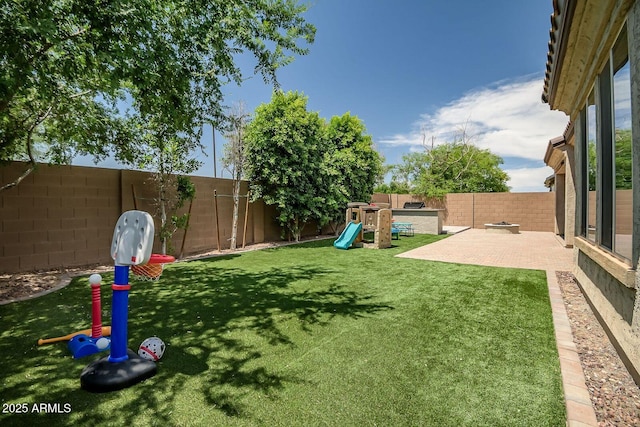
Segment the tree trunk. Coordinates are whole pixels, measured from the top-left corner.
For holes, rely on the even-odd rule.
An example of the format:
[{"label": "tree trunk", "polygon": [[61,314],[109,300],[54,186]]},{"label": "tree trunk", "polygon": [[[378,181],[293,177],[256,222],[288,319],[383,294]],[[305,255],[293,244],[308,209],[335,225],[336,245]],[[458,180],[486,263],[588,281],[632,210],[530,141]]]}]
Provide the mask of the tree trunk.
[{"label": "tree trunk", "polygon": [[161,219],[160,217],[161,223],[161,253],[166,256],[167,252],[167,246],[166,225],[167,220],[165,198],[166,200],[165,193],[166,193],[165,188],[165,182],[163,178],[161,178],[160,185],[160,209]]},{"label": "tree trunk", "polygon": [[299,242],[300,240],[300,236],[301,232],[298,218],[295,218],[294,223],[294,228],[293,232],[294,234],[294,238],[295,242]]},{"label": "tree trunk", "polygon": [[237,246],[237,232],[238,224],[239,208],[239,204],[240,184],[241,184],[239,175],[234,177],[233,196],[233,212],[232,225],[231,246],[230,246],[232,250],[236,250]]}]

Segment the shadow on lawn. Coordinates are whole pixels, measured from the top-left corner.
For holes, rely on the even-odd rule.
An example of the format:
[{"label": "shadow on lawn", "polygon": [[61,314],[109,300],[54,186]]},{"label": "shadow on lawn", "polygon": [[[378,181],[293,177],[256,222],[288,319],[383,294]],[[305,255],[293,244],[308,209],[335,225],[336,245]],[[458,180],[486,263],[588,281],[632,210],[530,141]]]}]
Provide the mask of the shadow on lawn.
[{"label": "shadow on lawn", "polygon": [[[169,337],[169,351],[173,354],[180,350],[181,355],[170,361],[177,362],[171,369],[189,375],[203,375],[203,393],[208,404],[214,406],[229,416],[247,415],[240,398],[251,390],[271,395],[284,387],[286,383],[305,381],[261,363],[262,352],[274,346],[297,347],[291,335],[302,332],[312,335],[314,327],[328,325],[334,317],[359,318],[391,307],[373,302],[371,296],[361,295],[333,282],[321,287],[314,284],[320,277],[332,274],[326,268],[304,267],[272,267],[258,273],[235,268],[216,268],[215,262],[177,264],[162,280],[168,286],[147,298],[154,305],[141,307],[135,311],[143,313],[135,327]],[[182,356],[188,354],[191,359],[187,364]]]},{"label": "shadow on lawn", "polygon": [[[189,396],[195,394],[194,401],[201,400],[228,416],[247,417],[251,415],[243,402],[243,397],[256,392],[271,397],[289,383],[298,383],[306,380],[282,371],[282,364],[274,364],[273,349],[282,346],[296,349],[296,335],[314,335],[318,327],[330,325],[334,318],[359,318],[392,308],[387,305],[376,303],[371,295],[361,295],[331,280],[331,270],[309,266],[271,267],[250,271],[235,267],[233,262],[220,265],[220,261],[229,261],[229,256],[209,260],[176,264],[167,270],[158,284],[134,284],[130,297],[128,346],[133,349],[147,336],[157,335],[167,343],[167,350],[159,365],[158,375],[130,389],[106,394],[90,394],[79,389],[79,373],[94,357],[77,360],[71,358],[64,344],[46,347],[35,347],[35,340],[55,324],[62,323],[60,310],[67,310],[72,324],[90,324],[90,312],[85,312],[90,295],[86,284],[77,280],[64,291],[35,300],[0,307],[0,324],[5,331],[1,332],[0,353],[4,354],[0,366],[4,379],[0,402],[19,402],[28,396],[30,401],[71,403],[75,417],[56,415],[62,423],[93,425],[107,422],[120,425],[136,424],[141,414],[148,414],[157,423],[169,425],[175,422],[174,415],[189,410]],[[44,423],[44,418],[29,414],[19,418],[9,417],[20,425]],[[103,311],[110,312],[110,293],[103,284]],[[110,313],[102,320],[106,324],[110,323]],[[270,362],[263,361],[268,354]]]}]

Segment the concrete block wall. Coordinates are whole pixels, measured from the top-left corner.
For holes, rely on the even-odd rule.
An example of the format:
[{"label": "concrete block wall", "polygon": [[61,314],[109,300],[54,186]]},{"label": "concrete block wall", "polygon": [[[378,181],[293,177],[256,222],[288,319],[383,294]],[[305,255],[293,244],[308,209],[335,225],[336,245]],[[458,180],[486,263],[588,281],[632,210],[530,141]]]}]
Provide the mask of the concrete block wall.
[{"label": "concrete block wall", "polygon": [[402,222],[411,223],[413,231],[419,234],[428,234],[437,235],[442,233],[443,217],[443,211],[430,209],[393,209],[393,220],[400,223]]},{"label": "concrete block wall", "polygon": [[[0,192],[0,273],[5,273],[77,266],[111,262],[109,249],[116,220],[122,212],[135,208],[148,211],[156,218],[153,202],[153,185],[150,181],[151,175],[147,172],[72,166],[50,166],[42,164],[16,187]],[[482,228],[485,222],[507,221],[521,224],[521,231],[553,231],[554,217],[553,193],[483,193],[479,194],[451,194],[443,201],[427,200],[427,207],[444,209],[444,224]],[[184,246],[184,255],[218,249],[217,236],[219,231],[221,250],[230,246],[233,204],[231,179],[192,177],[196,190],[196,197],[191,208],[191,219]],[[249,205],[246,244],[280,240],[281,232],[276,220],[276,209],[259,201]],[[4,184],[15,180],[26,168],[25,163],[16,162],[0,167],[0,182]],[[417,197],[410,195],[385,195],[374,195],[373,200],[391,204],[391,208],[402,208],[405,202],[420,201]],[[246,199],[240,198],[237,245],[242,246]],[[174,236],[172,253],[179,256],[185,232],[179,230]],[[318,227],[310,223],[302,235],[314,235]],[[214,189],[217,193],[218,222],[216,226]],[[247,194],[247,182],[242,182],[241,194]],[[154,251],[159,251],[159,242],[157,238]],[[188,204],[179,213],[188,211]]]},{"label": "concrete block wall", "polygon": [[[16,187],[0,192],[0,273],[7,273],[111,263],[110,246],[116,221],[122,212],[136,208],[151,213],[159,227],[153,204],[153,185],[147,172],[71,166],[50,166],[42,164]],[[192,177],[196,190],[196,197],[193,203],[190,222],[184,246],[184,255],[217,250],[216,218],[213,190],[217,189],[217,194],[221,250],[230,247],[233,203],[231,179]],[[281,230],[273,220],[275,213],[272,207],[265,207],[262,201],[249,204],[246,244],[259,243],[267,239],[278,240]],[[0,182],[4,184],[15,180],[26,168],[25,163],[16,162],[0,167]],[[246,199],[241,197],[238,227],[237,246],[242,246]],[[179,256],[184,235],[183,230],[174,234],[172,254]],[[247,194],[247,183],[243,181],[240,194]],[[153,252],[159,252],[160,244],[156,237]],[[188,212],[188,204],[179,213]]]},{"label": "concrete block wall", "polygon": [[539,193],[475,193],[474,228],[484,228],[484,224],[503,221],[520,224],[520,231],[555,231],[555,194],[551,192],[541,192]]},{"label": "concrete block wall", "polygon": [[[546,231],[555,232],[555,195],[551,192],[535,192],[533,193],[472,193],[448,194],[443,201],[437,200],[425,200],[426,207],[444,210],[443,221],[444,226],[468,226],[474,228],[484,228],[484,224],[503,221],[520,224],[520,231]],[[392,208],[402,208],[405,202],[418,201],[418,197],[410,195],[381,195],[375,194],[372,199],[373,201],[392,200]]]},{"label": "concrete block wall", "polygon": [[[190,177],[196,188],[196,193],[192,204],[188,231],[178,230],[174,235],[172,243],[172,253],[179,255],[184,244],[184,254],[196,253],[214,249],[218,250],[218,227],[219,231],[220,249],[229,249],[232,230],[233,203],[232,192],[232,180],[220,178],[216,179],[194,176]],[[155,190],[151,174],[139,171],[122,170],[122,183],[121,187],[123,210],[137,209],[149,212],[155,219],[159,217],[156,205],[154,201]],[[261,217],[256,219],[253,214],[256,210],[255,205],[263,202],[249,203],[249,216],[247,220],[247,231],[246,244],[256,243],[254,229],[264,227]],[[239,203],[237,247],[242,246],[246,203],[246,198],[241,196]],[[187,202],[176,214],[181,215],[189,212],[190,204]],[[240,192],[242,196],[247,194],[247,182],[242,182]],[[160,251],[160,242],[157,238],[154,244],[154,251]],[[218,217],[216,222],[216,200]],[[156,228],[160,224],[156,219]],[[214,189],[216,195],[214,199]]]},{"label": "concrete block wall", "polygon": [[616,233],[621,234],[626,234],[631,235],[633,228],[633,190],[617,190],[615,194],[616,200],[615,205],[616,211],[615,215],[616,227]]},{"label": "concrete block wall", "polygon": [[[633,232],[633,190],[617,190],[615,193],[615,234],[618,234],[631,236]],[[589,191],[587,202],[587,219],[589,227],[594,227],[596,223],[596,207],[597,191]],[[594,240],[595,233],[594,228],[590,228],[589,239]]]},{"label": "concrete block wall", "polygon": [[462,193],[459,194],[449,194],[446,196],[445,209],[443,220],[444,225],[457,226],[473,226],[474,194]]},{"label": "concrete block wall", "polygon": [[[119,171],[105,169],[39,165],[36,171],[30,174],[16,187],[0,192],[0,272],[11,272],[108,262],[110,258],[109,249],[115,222],[121,211],[119,187],[120,179]],[[24,164],[14,163],[0,168],[2,183],[12,182],[25,168]]]}]

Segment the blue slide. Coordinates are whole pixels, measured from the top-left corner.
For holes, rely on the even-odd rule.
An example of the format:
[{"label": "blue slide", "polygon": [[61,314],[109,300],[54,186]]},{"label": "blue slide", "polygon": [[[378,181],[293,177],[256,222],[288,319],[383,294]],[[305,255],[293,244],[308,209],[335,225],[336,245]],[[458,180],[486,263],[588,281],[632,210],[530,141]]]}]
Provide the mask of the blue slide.
[{"label": "blue slide", "polygon": [[335,248],[342,249],[348,249],[362,229],[362,223],[358,223],[350,222],[341,234],[339,238],[333,244]]}]

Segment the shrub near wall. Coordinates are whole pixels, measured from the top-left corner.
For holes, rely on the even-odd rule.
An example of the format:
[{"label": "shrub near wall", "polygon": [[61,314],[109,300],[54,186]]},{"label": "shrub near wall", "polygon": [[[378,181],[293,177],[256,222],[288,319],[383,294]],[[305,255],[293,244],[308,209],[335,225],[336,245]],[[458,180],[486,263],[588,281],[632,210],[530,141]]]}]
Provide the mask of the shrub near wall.
[{"label": "shrub near wall", "polygon": [[[200,177],[190,177],[197,190],[192,205],[187,202],[178,212],[179,214],[188,213],[191,206],[189,226],[186,232],[186,239],[184,230],[178,230],[174,235],[171,245],[173,254],[179,255],[184,241],[184,248],[185,254],[194,253],[217,249],[217,242],[218,238],[216,229],[218,225],[220,232],[220,246],[224,249],[229,248],[231,235],[233,206],[232,191],[232,181],[228,179]],[[155,217],[156,208],[155,203],[155,190],[150,173],[138,171],[122,170],[122,179],[123,211],[137,209],[149,212]],[[264,227],[255,221],[253,216],[254,206],[250,203],[246,242],[251,243],[255,242],[254,233],[254,227]],[[241,198],[239,209],[238,240],[240,246],[243,240],[243,233],[246,203],[246,198]],[[247,189],[247,183],[241,183],[241,194],[246,195]],[[160,251],[160,242],[157,238],[154,244],[154,251]],[[217,194],[217,204],[218,220],[216,223],[216,204],[214,198],[214,189]]]}]

